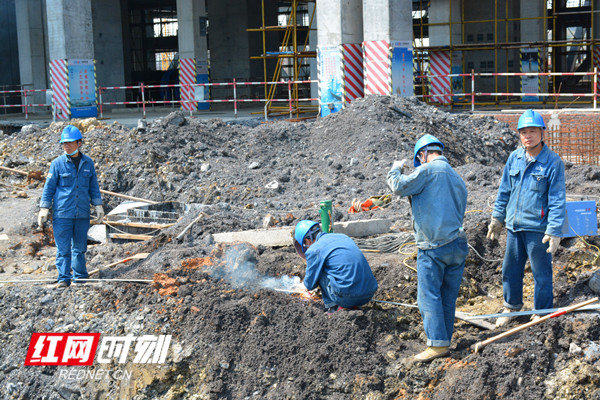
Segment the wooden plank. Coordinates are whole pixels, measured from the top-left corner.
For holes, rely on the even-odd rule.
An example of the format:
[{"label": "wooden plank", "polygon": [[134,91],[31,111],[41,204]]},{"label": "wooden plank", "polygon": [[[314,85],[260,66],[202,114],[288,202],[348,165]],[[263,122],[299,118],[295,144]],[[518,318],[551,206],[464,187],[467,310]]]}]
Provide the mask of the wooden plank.
[{"label": "wooden plank", "polygon": [[107,225],[121,226],[128,227],[138,228],[159,229],[164,229],[170,227],[174,225],[174,223],[164,224],[150,224],[138,222],[131,222],[125,223],[127,222],[110,221],[105,219],[104,222]]},{"label": "wooden plank", "polygon": [[155,237],[150,235],[132,234],[112,233],[110,233],[109,236],[110,238],[119,239],[140,240],[147,240],[152,238]]}]

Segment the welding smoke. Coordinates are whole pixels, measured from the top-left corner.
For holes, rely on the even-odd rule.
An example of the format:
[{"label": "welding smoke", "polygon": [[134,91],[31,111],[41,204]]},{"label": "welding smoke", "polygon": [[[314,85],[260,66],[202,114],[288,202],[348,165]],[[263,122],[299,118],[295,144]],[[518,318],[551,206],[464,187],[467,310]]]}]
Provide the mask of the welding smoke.
[{"label": "welding smoke", "polygon": [[214,262],[210,272],[217,279],[221,278],[227,280],[234,288],[239,289],[255,290],[262,289],[278,290],[292,292],[300,292],[304,290],[304,286],[297,276],[291,276],[284,275],[280,277],[273,277],[263,274],[256,269],[258,262],[256,248],[246,243],[238,243],[225,248],[221,260]]}]

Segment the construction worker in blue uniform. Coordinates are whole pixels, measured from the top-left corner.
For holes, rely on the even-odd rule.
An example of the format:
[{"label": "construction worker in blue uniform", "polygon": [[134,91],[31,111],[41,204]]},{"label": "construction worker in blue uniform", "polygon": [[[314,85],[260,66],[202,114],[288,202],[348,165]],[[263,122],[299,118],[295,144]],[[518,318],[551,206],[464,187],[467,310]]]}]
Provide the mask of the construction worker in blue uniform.
[{"label": "construction worker in blue uniform", "polygon": [[427,338],[427,348],[415,356],[416,361],[426,362],[448,354],[454,327],[456,301],[462,279],[468,247],[465,233],[462,226],[467,202],[467,190],[464,181],[453,169],[443,155],[444,146],[442,142],[430,134],[426,134],[417,141],[414,147],[413,165],[417,168],[409,175],[404,174],[406,159],[394,162],[387,176],[387,183],[394,193],[403,196],[408,196],[411,205],[416,244],[418,248],[417,263],[418,292],[417,301],[423,320],[424,328]]},{"label": "construction worker in blue uniform", "polygon": [[[486,238],[497,239],[506,226],[507,235],[505,255],[502,268],[502,277],[504,308],[503,312],[519,311],[523,305],[523,286],[524,268],[529,258],[534,279],[534,309],[553,308],[552,256],[559,247],[561,234],[566,215],[566,199],[564,165],[559,156],[547,147],[544,141],[545,124],[541,115],[533,110],[527,110],[520,116],[517,127],[522,147],[512,152],[505,165]],[[496,326],[504,326],[512,319],[508,316],[497,319]],[[532,319],[540,318],[535,314]]]},{"label": "construction worker in blue uniform", "polygon": [[40,210],[38,216],[38,225],[42,228],[48,217],[50,208],[52,209],[54,239],[57,247],[56,264],[58,272],[58,280],[57,287],[68,287],[73,279],[74,284],[85,283],[77,280],[88,278],[85,256],[87,248],[87,233],[90,226],[90,203],[95,207],[97,221],[101,222],[104,215],[101,196],[94,164],[91,158],[81,152],[82,134],[75,126],[69,125],[62,130],[60,142],[66,152],[52,161],[45,183],[40,203]]},{"label": "construction worker in blue uniform", "polygon": [[310,291],[320,287],[325,308],[330,313],[343,309],[356,309],[370,301],[378,287],[377,282],[366,259],[361,251],[351,238],[344,234],[328,233],[322,232],[318,222],[303,220],[296,225],[294,233],[294,244],[298,254],[307,262],[304,283],[306,289]]}]

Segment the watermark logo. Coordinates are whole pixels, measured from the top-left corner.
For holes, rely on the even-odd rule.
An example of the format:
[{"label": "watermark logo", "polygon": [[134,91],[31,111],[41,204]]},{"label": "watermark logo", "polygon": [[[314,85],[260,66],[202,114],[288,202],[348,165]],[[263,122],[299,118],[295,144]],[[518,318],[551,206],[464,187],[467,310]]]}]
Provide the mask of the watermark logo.
[{"label": "watermark logo", "polygon": [[92,365],[100,337],[100,333],[88,333],[84,334],[76,333],[33,333],[25,361],[25,365],[70,365],[79,366]]},{"label": "watermark logo", "polygon": [[166,359],[171,340],[171,335],[111,336],[104,336],[100,342],[101,333],[33,333],[30,342],[24,365],[81,366],[89,366],[93,364],[95,358],[98,363],[105,364],[115,361],[120,364],[126,363],[130,358],[129,354],[133,352],[133,364],[163,364]]}]

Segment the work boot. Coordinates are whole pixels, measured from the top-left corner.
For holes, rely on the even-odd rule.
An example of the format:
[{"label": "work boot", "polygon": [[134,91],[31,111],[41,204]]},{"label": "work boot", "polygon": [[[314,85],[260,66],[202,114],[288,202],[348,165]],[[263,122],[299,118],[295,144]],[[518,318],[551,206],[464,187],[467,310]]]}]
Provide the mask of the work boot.
[{"label": "work boot", "polygon": [[532,322],[535,321],[539,320],[541,317],[540,315],[534,314],[531,316],[531,320]]},{"label": "work boot", "polygon": [[60,282],[56,283],[55,288],[66,288],[70,285],[65,281],[58,281]]},{"label": "work boot", "polygon": [[77,280],[73,280],[72,285],[79,286],[85,285],[86,283],[86,281]]},{"label": "work boot", "polygon": [[326,313],[327,315],[331,315],[338,311],[342,308],[337,305],[334,305],[327,308],[326,309]]},{"label": "work boot", "polygon": [[414,360],[422,362],[429,362],[436,358],[447,356],[449,353],[449,346],[442,346],[438,347],[434,346],[428,346],[426,350],[414,356]]},{"label": "work boot", "polygon": [[[508,324],[514,317],[507,316],[505,317],[499,317],[496,322],[496,327],[502,327]],[[508,308],[504,308],[502,311],[502,313],[510,313],[514,310],[512,310]]]}]

